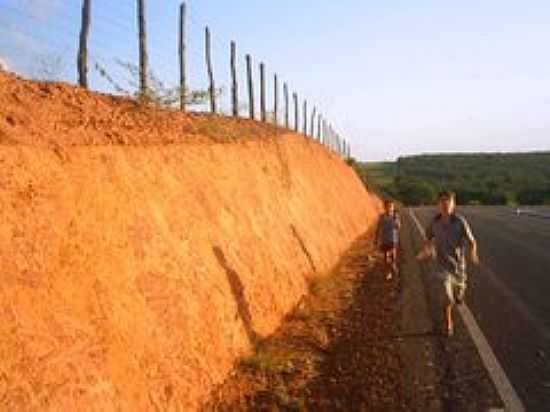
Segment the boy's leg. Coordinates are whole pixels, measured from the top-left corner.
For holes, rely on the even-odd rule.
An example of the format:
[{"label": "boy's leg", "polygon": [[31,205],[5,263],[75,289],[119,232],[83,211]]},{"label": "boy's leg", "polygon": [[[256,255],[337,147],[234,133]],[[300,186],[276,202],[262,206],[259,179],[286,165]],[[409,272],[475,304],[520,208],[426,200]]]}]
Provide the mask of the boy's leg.
[{"label": "boy's leg", "polygon": [[384,269],[386,273],[386,279],[389,280],[392,278],[392,274],[393,266],[391,256],[391,250],[386,249],[385,252],[385,267]]},{"label": "boy's leg", "polygon": [[394,245],[394,247],[392,250],[392,257],[391,255],[392,263],[392,270],[395,275],[399,274],[398,273],[398,252],[397,245]]}]

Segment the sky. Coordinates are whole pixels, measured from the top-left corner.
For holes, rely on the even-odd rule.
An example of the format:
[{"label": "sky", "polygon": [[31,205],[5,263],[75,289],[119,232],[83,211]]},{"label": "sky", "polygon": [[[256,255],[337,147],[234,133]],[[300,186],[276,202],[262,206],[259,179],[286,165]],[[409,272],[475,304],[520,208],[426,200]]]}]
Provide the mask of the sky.
[{"label": "sky", "polygon": [[[550,0],[463,0],[459,2],[446,0],[354,0],[326,1],[188,0],[188,74],[192,88],[205,88],[207,84],[203,47],[204,26],[209,25],[213,38],[213,59],[217,86],[222,86],[221,108],[227,110],[229,102],[229,40],[236,40],[239,56],[238,67],[241,100],[246,97],[244,54],[251,53],[255,65],[265,62],[270,80],[274,72],[312,106],[316,106],[351,145],[354,157],[367,161],[391,160],[404,155],[439,152],[516,151],[550,150]],[[0,0],[0,59],[13,70],[31,77],[39,76],[46,69],[65,80],[76,81],[75,61],[80,19],[80,0]],[[124,82],[131,77],[115,60],[137,62],[135,0],[92,0],[92,24],[90,42],[91,61],[105,67],[117,82]],[[177,17],[179,1],[169,0],[147,0],[147,9],[150,61],[153,70],[166,84],[177,84]],[[91,88],[108,90],[109,84],[92,69]]]}]

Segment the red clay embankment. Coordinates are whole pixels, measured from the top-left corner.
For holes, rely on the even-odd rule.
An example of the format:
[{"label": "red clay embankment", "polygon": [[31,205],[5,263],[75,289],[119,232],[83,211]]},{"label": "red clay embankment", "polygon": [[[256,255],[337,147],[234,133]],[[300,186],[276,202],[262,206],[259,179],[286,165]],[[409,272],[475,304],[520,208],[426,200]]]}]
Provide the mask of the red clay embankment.
[{"label": "red clay embankment", "polygon": [[204,401],[210,390],[227,376],[238,356],[247,351],[255,338],[271,334],[307,289],[307,279],[332,267],[351,242],[371,225],[380,207],[378,198],[368,193],[350,168],[340,158],[312,140],[251,121],[183,114],[140,106],[128,100],[91,93],[66,85],[28,82],[0,72],[0,410],[193,410]]}]

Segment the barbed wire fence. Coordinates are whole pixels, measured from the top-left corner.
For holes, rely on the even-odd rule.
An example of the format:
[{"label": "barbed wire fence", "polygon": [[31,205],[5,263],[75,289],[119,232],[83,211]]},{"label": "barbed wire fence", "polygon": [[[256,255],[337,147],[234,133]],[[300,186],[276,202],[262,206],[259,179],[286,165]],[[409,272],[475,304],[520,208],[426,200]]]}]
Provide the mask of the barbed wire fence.
[{"label": "barbed wire fence", "polygon": [[[343,139],[318,105],[291,88],[290,82],[282,74],[270,69],[270,65],[250,53],[242,53],[236,40],[221,41],[209,25],[201,23],[199,15],[184,2],[170,2],[155,12],[155,16],[148,16],[147,0],[120,0],[116,2],[105,0],[66,0],[50,14],[29,1],[6,0],[0,4],[0,58],[8,59],[5,63],[12,70],[37,79],[66,81],[99,91],[145,99],[182,111],[196,111],[252,119],[292,130],[321,143],[346,159],[351,158],[351,146],[347,140]],[[172,28],[166,28],[166,21],[173,21]]]}]

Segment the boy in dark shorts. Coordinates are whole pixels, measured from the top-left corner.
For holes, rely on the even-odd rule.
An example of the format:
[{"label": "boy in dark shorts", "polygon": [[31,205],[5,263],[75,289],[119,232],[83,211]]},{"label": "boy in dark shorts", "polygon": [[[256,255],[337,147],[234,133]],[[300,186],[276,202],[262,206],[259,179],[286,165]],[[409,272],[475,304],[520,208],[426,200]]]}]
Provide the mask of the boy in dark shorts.
[{"label": "boy in dark shorts", "polygon": [[391,200],[386,200],[384,203],[385,212],[379,217],[376,235],[376,242],[384,256],[384,262],[387,280],[391,280],[393,275],[397,275],[398,271],[397,262],[397,253],[399,241],[399,232],[401,224],[398,214],[395,209],[395,203]]},{"label": "boy in dark shorts", "polygon": [[466,249],[468,248],[472,263],[479,264],[476,241],[468,223],[464,217],[455,213],[455,193],[443,190],[439,195],[439,212],[432,220],[426,231],[426,242],[423,250],[416,256],[419,260],[436,254],[436,277],[441,283],[441,289],[445,299],[444,319],[444,334],[451,336],[454,330],[452,315],[453,305],[463,303],[467,283],[466,262]]}]

